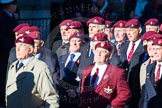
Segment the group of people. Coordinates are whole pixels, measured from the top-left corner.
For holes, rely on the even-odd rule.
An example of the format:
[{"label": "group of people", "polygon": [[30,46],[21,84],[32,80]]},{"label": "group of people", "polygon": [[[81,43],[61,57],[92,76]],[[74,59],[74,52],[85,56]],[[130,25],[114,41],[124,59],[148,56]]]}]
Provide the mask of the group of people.
[{"label": "group of people", "polygon": [[136,19],[131,19],[127,21],[120,20],[113,24],[111,21],[103,19],[104,18],[96,16],[89,19],[86,24],[88,27],[89,34],[84,36],[83,26],[81,22],[68,19],[63,21],[59,24],[62,40],[54,41],[50,50],[44,47],[44,42],[41,38],[41,33],[39,27],[30,25],[27,23],[20,24],[13,29],[15,36],[15,43],[16,47],[13,47],[10,52],[8,62],[6,85],[6,102],[7,107],[23,108],[24,107],[31,108],[44,106],[53,108],[54,107],[67,108],[65,107],[76,108],[100,108],[98,107],[107,108],[122,108],[126,107],[131,108],[157,108],[161,107],[161,79],[160,66],[162,58],[162,42],[161,27],[157,18],[151,18],[145,22],[146,32],[141,34],[142,30],[140,22]]},{"label": "group of people", "polygon": [[[81,22],[68,19],[62,21],[59,25],[61,37],[62,40],[54,41],[49,49],[45,47],[45,43],[41,38],[41,32],[39,27],[31,25],[27,23],[23,23],[13,27],[12,32],[15,35],[11,38],[14,38],[13,42],[15,45],[13,48],[2,45],[7,40],[3,40],[1,47],[7,50],[11,49],[8,56],[6,69],[0,71],[6,71],[2,74],[7,77],[4,82],[5,86],[5,100],[7,108],[58,108],[56,107],[65,108],[140,108],[158,108],[162,107],[161,79],[162,69],[161,67],[162,63],[162,26],[160,26],[159,20],[155,18],[151,18],[146,21],[144,25],[146,28],[143,35],[141,24],[138,19],[131,19],[127,21],[123,20],[119,20],[114,23],[99,16],[96,16],[89,19],[86,23],[88,30],[88,35],[84,34],[83,24]],[[13,44],[9,43],[7,44],[11,45]],[[0,58],[4,60],[5,58]]]}]

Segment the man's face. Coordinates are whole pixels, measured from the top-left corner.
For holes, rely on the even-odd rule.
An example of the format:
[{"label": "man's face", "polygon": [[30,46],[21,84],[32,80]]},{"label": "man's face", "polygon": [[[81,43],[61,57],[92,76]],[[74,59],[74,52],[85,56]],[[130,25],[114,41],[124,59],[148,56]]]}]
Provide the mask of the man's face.
[{"label": "man's face", "polygon": [[116,41],[119,42],[123,42],[126,38],[126,29],[124,28],[114,28],[114,36]]},{"label": "man's face", "polygon": [[153,50],[153,56],[154,60],[158,61],[162,61],[162,46],[156,45],[154,45],[152,46]]},{"label": "man's face", "polygon": [[79,38],[72,38],[70,41],[70,51],[74,52],[78,52],[79,51],[82,44],[82,40]]},{"label": "man's face", "polygon": [[148,41],[147,44],[147,51],[149,56],[152,57],[153,57],[154,53],[153,55],[153,50],[152,45],[153,41]]},{"label": "man's face", "polygon": [[126,28],[126,30],[127,36],[129,41],[136,41],[138,38],[140,32],[141,34],[141,28]]},{"label": "man's face", "polygon": [[158,27],[156,26],[146,25],[146,32],[151,31],[159,32],[158,31]]},{"label": "man's face", "polygon": [[105,28],[104,33],[107,34],[107,39],[110,41],[111,40],[113,35],[111,31],[111,28]]},{"label": "man's face", "polygon": [[63,40],[67,41],[69,38],[68,37],[69,35],[68,34],[69,30],[67,30],[67,26],[61,26],[60,28],[60,32],[62,37],[62,41]]},{"label": "man's face", "polygon": [[90,23],[89,26],[88,30],[89,32],[89,37],[92,38],[95,34],[100,32],[100,28],[98,24],[96,24]]},{"label": "man's face", "polygon": [[23,43],[16,43],[16,56],[18,60],[23,60],[29,57],[33,52],[33,47],[31,45]]},{"label": "man's face", "polygon": [[34,39],[34,54],[38,54],[41,50],[43,46],[44,42],[43,41],[38,39]]},{"label": "man's face", "polygon": [[108,61],[110,54],[111,53],[107,50],[103,48],[97,47],[95,51],[94,52],[94,60],[97,64],[101,65],[106,63]]}]

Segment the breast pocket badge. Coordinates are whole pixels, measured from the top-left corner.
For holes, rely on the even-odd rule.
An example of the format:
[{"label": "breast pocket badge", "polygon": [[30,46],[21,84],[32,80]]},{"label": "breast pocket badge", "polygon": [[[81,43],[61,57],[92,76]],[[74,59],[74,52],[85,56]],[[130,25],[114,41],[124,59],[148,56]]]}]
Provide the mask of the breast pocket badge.
[{"label": "breast pocket badge", "polygon": [[113,91],[114,90],[109,87],[111,86],[106,87],[108,88],[104,88],[104,92],[108,94],[111,94]]}]

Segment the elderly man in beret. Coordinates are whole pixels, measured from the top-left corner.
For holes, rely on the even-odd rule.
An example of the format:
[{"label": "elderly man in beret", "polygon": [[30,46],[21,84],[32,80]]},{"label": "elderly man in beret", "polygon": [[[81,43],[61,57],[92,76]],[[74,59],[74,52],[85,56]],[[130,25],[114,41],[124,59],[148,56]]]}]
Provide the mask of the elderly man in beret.
[{"label": "elderly man in beret", "polygon": [[[152,45],[154,57],[155,62],[151,64],[150,63],[147,67],[146,73],[147,71],[146,76],[145,86],[142,89],[142,95],[141,100],[139,106],[139,108],[161,108],[162,104],[162,92],[161,94],[162,88],[162,80],[161,76],[162,72],[161,68],[162,64],[162,39],[157,39],[153,40],[153,41]],[[161,36],[162,38],[162,35]]]},{"label": "elderly man in beret", "polygon": [[93,58],[94,54],[93,52],[92,41],[91,41],[95,34],[103,32],[105,27],[105,20],[101,17],[96,16],[92,18],[87,21],[87,24],[89,33],[89,37],[90,41],[83,45],[81,49],[81,53],[82,53],[81,57],[81,61],[80,68],[81,69],[85,68],[87,65],[85,65],[86,60],[89,58]]},{"label": "elderly man in beret", "polygon": [[[18,25],[13,29],[13,31],[15,34],[15,40],[19,37],[25,35],[23,34],[19,34],[18,31],[23,28],[26,27],[27,27],[31,26],[27,23],[22,23]],[[8,61],[8,63],[7,70],[9,68],[10,64],[16,60],[16,50],[15,46],[11,48],[13,49],[10,50]]]},{"label": "elderly man in beret", "polygon": [[109,41],[114,43],[113,37],[113,33],[112,29],[113,25],[111,21],[107,20],[105,20],[105,27],[104,31],[107,35],[107,40],[109,40]]},{"label": "elderly man in beret", "polygon": [[126,29],[125,27],[126,21],[122,20],[117,21],[114,25],[113,24],[114,34],[116,47],[117,51],[117,55],[120,55],[120,50],[121,44],[125,42],[127,40]]},{"label": "elderly man in beret", "polygon": [[55,75],[58,70],[59,72],[57,57],[55,54],[52,54],[51,50],[47,49],[49,48],[44,47],[44,42],[41,38],[41,36],[40,32],[36,31],[34,31],[29,34],[27,35],[33,38],[34,40],[34,49],[33,54],[35,57],[36,58],[46,63],[49,69],[52,74],[52,78],[53,80],[55,79]]},{"label": "elderly man in beret", "polygon": [[162,38],[161,35],[153,31],[147,31],[149,32],[145,32],[142,36],[141,39],[143,42],[144,44],[145,42],[144,46],[146,53],[148,57],[146,61],[143,63],[142,64],[140,68],[140,85],[141,89],[142,89],[145,83],[146,75],[146,70],[148,65],[154,63],[155,59],[154,61],[154,53],[153,55],[154,52],[152,46],[152,44],[155,39]]},{"label": "elderly man in beret", "polygon": [[57,78],[59,91],[60,101],[60,107],[63,108],[69,107],[70,108],[77,108],[79,103],[78,95],[77,90],[79,86],[79,79],[77,79],[77,73],[80,63],[80,59],[81,54],[80,49],[82,44],[83,38],[83,34],[79,32],[75,32],[77,33],[72,34],[69,39],[70,43],[70,52],[67,54],[63,55],[58,59],[59,63],[60,71],[58,74],[58,80]]},{"label": "elderly man in beret", "polygon": [[7,77],[6,84],[6,98],[7,108],[34,108],[38,107],[45,108],[55,108],[59,107],[58,102],[58,96],[56,93],[54,87],[53,89],[53,84],[52,77],[47,65],[43,62],[33,57],[34,45],[34,39],[29,36],[23,36],[18,38],[17,38],[15,42],[16,46],[16,54],[17,60],[11,64]]},{"label": "elderly man in beret", "polygon": [[17,5],[16,0],[0,0],[0,4],[2,7],[2,9],[0,11],[0,37],[1,35],[0,44],[0,50],[1,48],[0,53],[1,51],[0,56],[0,69],[1,67],[0,74],[1,74],[0,79],[0,107],[3,106],[1,107],[5,106],[5,85],[7,66],[7,62],[9,54],[9,52],[14,45],[14,33],[11,31],[17,26],[17,22],[14,16],[14,14],[16,11]]},{"label": "elderly man in beret", "polygon": [[143,45],[143,43],[140,38],[140,34],[142,30],[141,27],[141,25],[138,19],[131,19],[129,20],[128,20],[126,24],[125,23],[127,38],[128,36],[128,41],[121,45],[120,52],[120,58],[121,62],[125,65],[125,69],[126,67],[128,74],[127,72],[127,77],[130,88],[132,93],[132,97],[130,102],[129,104],[129,108],[138,108],[138,104],[140,97],[140,88],[139,77],[140,67],[144,60],[145,53]]},{"label": "elderly man in beret", "polygon": [[158,33],[159,31],[159,20],[156,18],[150,18],[150,19],[146,21],[144,25],[145,25],[146,29],[146,33],[148,31],[153,31]]},{"label": "elderly man in beret", "polygon": [[126,78],[126,72],[122,69],[110,64],[107,64],[107,62],[110,56],[111,49],[111,45],[107,42],[101,42],[96,44],[94,54],[94,58],[95,64],[84,68],[83,73],[81,87],[81,108],[124,108],[124,107],[127,103],[129,100],[131,95],[130,92],[128,84]]},{"label": "elderly man in beret", "polygon": [[72,20],[68,19],[64,20],[59,24],[59,25],[61,36],[61,40],[53,41],[52,46],[49,48],[51,49],[53,54],[56,53],[59,59],[60,56],[65,54],[68,53],[69,49],[69,35],[70,33],[68,29],[66,28],[71,24],[69,23],[74,22]]}]

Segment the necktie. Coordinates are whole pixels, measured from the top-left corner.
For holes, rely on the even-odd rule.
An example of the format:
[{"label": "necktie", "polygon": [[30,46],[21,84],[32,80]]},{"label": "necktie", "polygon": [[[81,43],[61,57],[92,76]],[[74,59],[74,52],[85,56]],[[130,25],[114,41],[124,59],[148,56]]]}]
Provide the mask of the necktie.
[{"label": "necktie", "polygon": [[118,44],[117,50],[117,54],[120,55],[120,48],[121,44]]},{"label": "necktie", "polygon": [[18,71],[23,65],[23,63],[22,62],[18,62],[17,64],[16,71]]},{"label": "necktie", "polygon": [[133,55],[134,51],[135,42],[132,42],[132,47],[128,55],[128,59],[127,57],[128,63],[130,61]]},{"label": "necktie", "polygon": [[158,68],[155,79],[155,83],[160,79],[160,75],[161,63],[160,65],[159,63]]},{"label": "necktie", "polygon": [[73,68],[75,62],[73,60],[75,56],[75,54],[70,54],[70,59],[68,63],[64,69],[64,75],[65,77],[69,77],[71,74],[71,72]]},{"label": "necktie", "polygon": [[69,60],[70,64],[70,70],[72,70],[74,63],[73,58],[74,60],[75,54],[71,54],[70,57],[70,62]]},{"label": "necktie", "polygon": [[98,79],[99,68],[96,68],[96,72],[95,73],[92,77],[91,84],[92,87],[93,85],[93,88],[96,88]]},{"label": "necktie", "polygon": [[90,57],[93,57],[94,55],[92,48],[90,51]]}]

